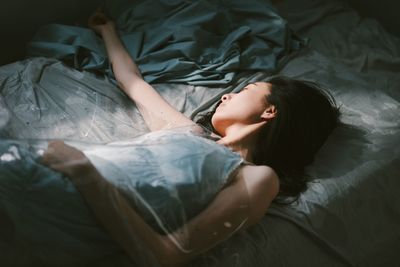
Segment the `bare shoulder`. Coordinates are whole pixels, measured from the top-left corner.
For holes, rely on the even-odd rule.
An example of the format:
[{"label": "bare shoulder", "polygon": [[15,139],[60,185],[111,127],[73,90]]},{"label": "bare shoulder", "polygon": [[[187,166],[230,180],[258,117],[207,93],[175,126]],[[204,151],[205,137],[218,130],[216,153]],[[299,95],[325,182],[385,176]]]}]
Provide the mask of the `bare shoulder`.
[{"label": "bare shoulder", "polygon": [[275,171],[271,168],[267,166],[262,166],[244,165],[238,175],[238,179],[242,179],[245,184],[248,191],[249,200],[251,213],[251,219],[250,224],[258,222],[265,214],[267,210],[271,203],[277,195],[279,191],[279,180],[278,176]]},{"label": "bare shoulder", "polygon": [[269,194],[275,197],[279,190],[279,180],[278,176],[274,170],[270,167],[262,165],[258,166],[252,165],[244,165],[241,171],[240,178],[244,179],[248,188],[254,190],[259,187],[261,187],[261,190],[267,190]]}]

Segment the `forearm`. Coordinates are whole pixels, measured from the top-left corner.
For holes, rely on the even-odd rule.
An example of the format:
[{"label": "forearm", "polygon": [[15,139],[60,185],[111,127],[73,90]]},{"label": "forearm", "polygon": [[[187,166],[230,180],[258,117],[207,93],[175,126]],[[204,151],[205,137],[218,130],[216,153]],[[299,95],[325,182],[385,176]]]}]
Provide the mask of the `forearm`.
[{"label": "forearm", "polygon": [[123,248],[129,255],[133,259],[137,258],[139,251],[134,249],[141,246],[135,237],[138,236],[140,241],[149,249],[156,258],[159,263],[163,263],[168,262],[168,248],[166,247],[165,238],[152,229],[135,211],[117,189],[105,180],[91,163],[82,168],[80,172],[73,174],[70,178],[76,187],[83,196],[92,210],[105,228],[109,231],[111,235]]},{"label": "forearm", "polygon": [[161,128],[166,124],[169,118],[173,118],[173,114],[175,111],[154,89],[154,88],[144,81],[138,68],[124,47],[114,27],[108,26],[103,29],[101,33],[107,49],[107,52],[113,68],[115,76],[121,88],[136,104],[150,130],[156,130]]},{"label": "forearm", "polygon": [[108,56],[111,63],[115,75],[118,82],[125,88],[131,83],[133,79],[143,79],[139,69],[125,48],[119,37],[117,32],[114,27],[110,26],[104,28],[101,34],[103,38],[107,51]]},{"label": "forearm", "polygon": [[156,130],[187,125],[191,125],[193,122],[172,106],[148,83],[143,79],[139,69],[125,48],[119,37],[113,22],[108,19],[103,13],[97,13],[89,19],[89,23],[96,32],[100,33],[104,41],[109,59],[111,63],[116,78],[121,88],[136,104],[150,130]]}]

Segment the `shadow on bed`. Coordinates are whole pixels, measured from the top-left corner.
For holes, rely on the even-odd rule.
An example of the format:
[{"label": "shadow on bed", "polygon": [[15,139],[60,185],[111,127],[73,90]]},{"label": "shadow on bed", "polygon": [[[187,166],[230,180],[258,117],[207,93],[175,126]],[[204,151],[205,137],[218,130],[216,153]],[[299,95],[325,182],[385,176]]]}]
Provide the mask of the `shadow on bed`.
[{"label": "shadow on bed", "polygon": [[362,160],[360,160],[366,153],[368,156],[368,150],[365,149],[369,141],[367,137],[368,132],[360,127],[344,123],[340,123],[338,127],[333,132],[324,145],[315,157],[314,163],[309,168],[310,176],[311,180],[320,179],[328,179],[334,177],[340,177],[352,171]]},{"label": "shadow on bed", "polygon": [[[309,47],[289,60],[280,73],[288,76],[313,80],[327,86],[344,106],[343,124],[335,130],[308,169],[313,182],[297,204],[284,208],[274,206],[257,226],[232,238],[209,252],[193,266],[238,266],[354,266],[399,266],[400,231],[399,160],[399,77],[397,72],[400,52],[399,39],[384,33],[377,24],[360,18],[341,1],[329,0],[286,0],[280,2],[288,13],[287,17],[292,26],[311,40]],[[87,142],[103,142],[134,137],[147,131],[133,104],[105,79],[100,79],[87,72],[70,69],[58,60],[45,58],[32,58],[0,68],[0,92],[8,106],[10,118],[9,124],[3,125],[8,134],[17,138],[75,138]],[[162,94],[188,115],[209,110],[223,92],[239,90],[245,82],[267,77],[271,73],[257,75],[241,80],[239,86],[219,88],[180,84],[156,84]],[[132,266],[125,253],[102,233],[91,236],[102,240],[86,247],[94,255],[88,264],[98,266]],[[12,238],[13,226],[6,220],[0,220],[0,246]],[[65,246],[70,236],[66,234],[65,239],[53,241]],[[5,217],[4,208],[0,206],[0,218]],[[61,125],[66,115],[68,120],[67,127]],[[105,245],[97,251],[93,246],[100,244]],[[82,65],[84,57],[79,57],[77,62]],[[42,66],[49,66],[46,71],[41,72]],[[43,260],[53,261],[45,254]],[[92,97],[95,92],[99,101]],[[0,250],[0,256],[7,250]],[[123,10],[114,10],[117,14]]]},{"label": "shadow on bed", "polygon": [[15,237],[15,227],[6,210],[0,202],[0,219],[1,217],[0,224],[0,246],[2,251],[7,247],[7,243],[11,242]]}]

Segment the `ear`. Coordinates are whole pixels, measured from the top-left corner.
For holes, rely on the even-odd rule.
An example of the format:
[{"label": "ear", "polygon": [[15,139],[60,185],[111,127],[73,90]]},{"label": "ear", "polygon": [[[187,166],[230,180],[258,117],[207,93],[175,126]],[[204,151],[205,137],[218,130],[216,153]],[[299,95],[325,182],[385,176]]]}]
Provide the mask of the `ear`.
[{"label": "ear", "polygon": [[277,113],[277,110],[275,106],[274,105],[270,105],[270,106],[266,108],[264,112],[261,114],[261,118],[264,120],[268,120],[267,121],[276,117]]}]

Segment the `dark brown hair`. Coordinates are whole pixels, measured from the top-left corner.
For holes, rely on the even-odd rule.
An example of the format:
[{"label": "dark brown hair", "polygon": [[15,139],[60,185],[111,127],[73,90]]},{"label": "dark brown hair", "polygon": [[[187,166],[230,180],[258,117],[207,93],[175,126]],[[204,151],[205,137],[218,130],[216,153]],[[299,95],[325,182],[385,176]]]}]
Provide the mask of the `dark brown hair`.
[{"label": "dark brown hair", "polygon": [[[305,171],[305,167],[313,161],[315,155],[332,131],[337,126],[339,119],[339,110],[334,99],[330,93],[311,81],[299,80],[283,76],[275,76],[265,81],[271,83],[271,93],[265,99],[277,108],[277,116],[272,120],[263,128],[258,136],[257,147],[253,154],[254,163],[258,165],[265,165],[269,166],[275,170],[279,177],[280,183],[280,192],[274,202],[287,204],[297,200],[300,194],[307,189],[307,183],[309,178]],[[215,110],[208,113],[196,122],[215,132],[210,120]]]}]

